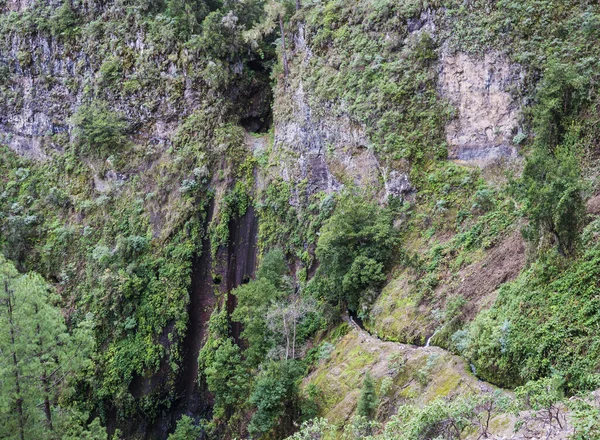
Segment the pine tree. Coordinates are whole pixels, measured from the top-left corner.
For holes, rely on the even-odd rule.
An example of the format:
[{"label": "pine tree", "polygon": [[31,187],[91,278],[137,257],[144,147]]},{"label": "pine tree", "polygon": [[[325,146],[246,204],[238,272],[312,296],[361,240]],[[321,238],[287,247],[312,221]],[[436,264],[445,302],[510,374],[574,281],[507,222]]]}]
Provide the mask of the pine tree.
[{"label": "pine tree", "polygon": [[374,382],[369,372],[368,371],[364,379],[359,402],[357,408],[357,415],[371,419],[374,415],[377,405],[377,399],[375,389]]},{"label": "pine tree", "polygon": [[55,416],[60,417],[59,424],[64,424],[64,419],[71,416],[70,412],[58,408],[57,403],[63,391],[67,388],[69,377],[86,363],[93,345],[90,321],[86,321],[71,334],[67,330],[64,319],[59,308],[52,305],[49,289],[44,280],[37,274],[19,274],[12,264],[0,257],[0,438],[26,440],[30,439],[59,438],[59,433],[55,432]]},{"label": "pine tree", "polygon": [[168,440],[196,440],[200,438],[202,433],[201,428],[194,423],[194,419],[186,415],[184,415],[178,420],[175,432],[168,436]]}]

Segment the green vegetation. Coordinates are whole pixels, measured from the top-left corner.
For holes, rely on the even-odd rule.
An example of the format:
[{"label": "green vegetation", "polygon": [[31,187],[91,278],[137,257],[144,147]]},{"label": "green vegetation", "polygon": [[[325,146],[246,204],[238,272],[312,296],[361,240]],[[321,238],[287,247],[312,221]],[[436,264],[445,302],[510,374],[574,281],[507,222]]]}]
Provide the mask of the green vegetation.
[{"label": "green vegetation", "polygon": [[[233,432],[237,429],[238,417],[246,412],[253,413],[247,429],[255,437],[271,435],[281,438],[293,433],[293,426],[311,406],[305,397],[300,394],[299,383],[305,373],[305,364],[297,359],[297,352],[320,324],[320,318],[314,308],[307,306],[309,299],[300,297],[289,299],[291,281],[288,275],[288,269],[282,250],[276,249],[265,255],[258,270],[256,279],[235,289],[233,293],[237,298],[237,307],[230,317],[224,307],[213,312],[209,325],[209,337],[201,351],[199,361],[201,376],[215,400],[210,429],[222,429]],[[244,324],[240,336],[244,342],[242,351],[231,335],[230,319]]]},{"label": "green vegetation", "polygon": [[[571,410],[574,439],[598,438],[598,406],[588,392],[600,387],[600,306],[596,289],[600,263],[600,225],[594,205],[586,215],[586,200],[598,190],[597,164],[600,15],[597,2],[558,0],[406,0],[316,1],[134,0],[126,2],[37,2],[19,11],[0,0],[0,141],[23,154],[0,147],[0,437],[20,439],[106,439],[106,425],[115,437],[138,438],[157,428],[172,440],[206,438],[301,439],[340,434],[346,438],[417,439],[491,435],[491,419],[519,411],[532,415],[522,425],[541,423],[560,430]],[[510,93],[524,107],[513,136],[522,158],[482,170],[449,162],[444,127],[458,113],[439,95],[439,62],[456,51],[467,52],[474,61],[494,51],[515,64]],[[236,256],[232,225],[254,207],[259,220],[258,271],[233,290],[229,279],[199,300],[202,316],[211,316],[198,359],[198,380],[192,396],[183,395],[181,386],[191,351],[186,345],[191,327],[205,327],[188,316],[199,279],[198,261],[209,261],[208,273],[218,274],[224,262],[236,273]],[[462,376],[438,371],[437,354],[428,353],[415,365],[395,351],[390,355],[343,345],[352,323],[339,323],[347,311],[362,319],[375,338],[446,347],[465,357],[478,377],[515,390],[511,406],[500,393],[450,395]],[[497,293],[487,285],[460,292],[459,286],[474,273],[512,257],[497,246],[519,227],[528,241],[528,261],[520,275],[508,273]],[[276,129],[262,139],[244,129],[248,120],[270,121],[272,101]],[[390,172],[406,174],[412,189],[387,199]],[[316,188],[308,170],[315,156],[334,185]],[[338,384],[328,383],[318,366],[341,356]],[[306,151],[287,147],[281,130],[290,121]],[[356,188],[363,166],[374,169],[373,188]],[[336,410],[349,426],[343,431],[319,417]],[[389,368],[390,377],[374,379],[367,371],[379,363]],[[416,404],[406,402],[425,390],[436,396]],[[346,135],[366,139],[358,148],[344,145]],[[331,155],[339,149],[345,163],[338,167]],[[318,133],[313,140],[303,125],[311,123]],[[329,128],[329,117],[349,126]],[[201,401],[193,414],[187,406]]]},{"label": "green vegetation", "polygon": [[310,58],[310,65],[300,74],[306,88],[314,92],[315,98],[333,104],[333,110],[342,113],[349,112],[357,122],[365,124],[373,147],[383,161],[401,167],[403,160],[407,159],[416,164],[439,158],[445,158],[447,153],[443,135],[443,127],[450,114],[448,107],[440,100],[436,91],[435,61],[437,57],[436,43],[428,33],[409,35],[405,22],[419,13],[421,2],[364,1],[354,4],[339,0],[317,3],[305,13],[307,29],[312,37],[311,49],[316,56]]},{"label": "green vegetation", "polygon": [[378,402],[376,394],[373,380],[368,371],[363,381],[363,386],[361,390],[361,394],[358,403],[356,412],[358,416],[365,417],[369,419],[373,418]]},{"label": "green vegetation", "polygon": [[200,437],[202,432],[200,428],[194,424],[194,420],[190,417],[184,414],[177,422],[177,426],[174,432],[168,436],[168,440],[196,440]]},{"label": "green vegetation", "polygon": [[536,137],[532,153],[528,156],[522,179],[525,205],[524,209],[531,221],[526,236],[535,241],[547,234],[552,235],[561,254],[572,254],[575,248],[576,240],[583,223],[585,210],[583,198],[584,183],[581,174],[580,160],[582,127],[573,119],[581,105],[584,80],[575,71],[571,65],[553,63],[547,68],[538,95],[539,102],[534,108],[534,125]]},{"label": "green vegetation", "polygon": [[198,360],[200,373],[204,376],[209,390],[215,395],[214,414],[215,419],[230,416],[235,405],[247,396],[249,376],[243,365],[240,348],[229,335],[229,325],[227,311],[223,309],[214,311],[209,322],[210,337],[202,349]]},{"label": "green vegetation", "polygon": [[[88,105],[81,105],[73,117],[73,121],[76,131],[77,142],[85,152],[90,154],[105,155],[109,154],[122,148],[126,142],[126,136],[127,124],[122,117],[109,109],[107,104],[103,102],[94,102]],[[118,72],[112,71],[107,68],[108,73],[103,72],[103,75],[112,81]]]},{"label": "green vegetation", "polygon": [[257,409],[253,415],[247,430],[252,436],[260,437],[276,428],[273,434],[279,438],[283,438],[293,430],[293,423],[300,416],[298,379],[302,377],[303,370],[300,364],[294,360],[287,360],[282,362],[270,363],[256,380],[256,384],[249,400]]},{"label": "green vegetation", "polygon": [[367,308],[364,302],[372,299],[386,279],[385,274],[391,263],[399,244],[397,231],[393,228],[393,213],[389,208],[383,209],[353,194],[347,194],[339,199],[333,214],[323,225],[317,244],[316,255],[320,263],[313,285],[316,294],[333,303],[346,304],[349,310],[365,312]]},{"label": "green vegetation", "polygon": [[88,425],[86,418],[76,408],[69,405],[75,391],[73,387],[74,378],[93,366],[90,357],[94,349],[92,333],[93,318],[88,316],[69,331],[59,308],[55,306],[56,298],[49,291],[49,287],[38,274],[32,273],[24,275],[19,274],[11,263],[0,257],[0,369],[0,437],[7,439],[69,439],[82,438],[97,439],[106,438],[106,433],[97,419]]},{"label": "green vegetation", "polygon": [[566,389],[595,389],[600,383],[597,373],[599,340],[593,328],[599,317],[597,300],[595,296],[595,280],[599,255],[596,245],[574,263],[566,263],[556,258],[537,262],[516,281],[501,288],[497,302],[491,310],[482,312],[471,326],[464,355],[474,363],[478,376],[505,386],[514,386],[530,380],[547,376],[555,372],[562,374],[566,380],[564,384]]}]

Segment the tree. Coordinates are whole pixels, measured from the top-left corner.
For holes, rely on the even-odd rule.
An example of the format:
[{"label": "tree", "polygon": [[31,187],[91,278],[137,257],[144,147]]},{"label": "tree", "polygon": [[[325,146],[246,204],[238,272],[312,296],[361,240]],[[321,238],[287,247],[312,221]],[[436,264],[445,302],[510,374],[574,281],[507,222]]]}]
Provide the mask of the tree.
[{"label": "tree", "polygon": [[295,358],[296,354],[297,328],[300,322],[310,313],[315,311],[316,307],[312,298],[304,298],[297,293],[286,298],[284,302],[279,302],[271,307],[267,316],[268,328],[275,333],[279,334],[285,339],[285,359]]},{"label": "tree", "polygon": [[583,184],[578,156],[581,129],[575,122],[579,110],[584,100],[586,77],[578,74],[572,66],[550,61],[537,94],[538,102],[533,111],[535,132],[536,136],[532,152],[528,158],[523,172],[522,183],[525,212],[530,220],[530,226],[524,230],[524,235],[532,241],[542,239],[548,234],[553,237],[559,252],[563,255],[571,254],[583,222],[585,210],[582,194]]},{"label": "tree", "polygon": [[583,197],[583,184],[577,152],[578,127],[572,127],[563,144],[556,147],[551,151],[545,148],[537,147],[528,158],[523,174],[522,180],[524,191],[525,210],[530,220],[529,226],[523,230],[525,237],[532,241],[542,239],[547,234],[553,237],[559,252],[563,255],[572,254],[576,241],[584,219],[585,209]]},{"label": "tree", "polygon": [[529,425],[532,421],[534,430],[537,422],[541,422],[546,425],[549,433],[557,428],[562,429],[565,425],[567,421],[566,415],[564,409],[564,395],[561,389],[564,380],[559,376],[555,376],[527,382],[524,386],[515,388],[515,396],[519,405],[519,409],[528,411],[524,417],[525,429],[529,429]]},{"label": "tree", "polygon": [[253,436],[259,436],[267,433],[277,426],[281,433],[276,437],[280,438],[289,434],[293,423],[299,412],[299,398],[298,381],[302,376],[303,370],[300,363],[294,360],[271,362],[258,378],[250,398],[250,402],[257,407],[248,427],[249,433]]},{"label": "tree", "polygon": [[269,307],[282,296],[281,292],[275,288],[275,286],[264,278],[260,278],[247,284],[240,286],[233,292],[237,298],[237,305],[232,315],[234,321],[242,323],[243,330],[240,335],[247,344],[245,355],[249,365],[256,366],[262,362],[274,343],[273,337],[268,327],[266,319]]},{"label": "tree", "polygon": [[283,279],[284,275],[288,272],[288,268],[283,251],[278,248],[276,248],[266,253],[257,272],[256,278],[260,280],[265,280],[269,282],[278,289],[282,288]]},{"label": "tree", "polygon": [[320,440],[326,438],[326,436],[335,432],[335,428],[328,423],[327,419],[321,418],[315,418],[305,422],[301,425],[300,430],[293,435],[287,438],[286,440]]},{"label": "tree", "polygon": [[272,305],[285,296],[288,290],[284,283],[284,275],[288,270],[283,253],[280,249],[275,249],[266,253],[257,272],[257,278],[247,284],[242,285],[232,292],[237,298],[237,305],[232,315],[233,320],[242,323],[243,329],[240,336],[248,343],[244,354],[248,365],[254,367],[260,364],[275,343],[274,336],[267,323],[267,316]]},{"label": "tree", "polygon": [[55,437],[55,425],[72,416],[68,409],[57,406],[59,399],[69,387],[69,378],[88,364],[93,344],[91,319],[84,320],[72,333],[68,332],[64,319],[59,308],[55,307],[47,285],[39,275],[33,273],[20,276],[12,264],[0,257],[0,438],[22,440]]},{"label": "tree", "polygon": [[214,418],[230,417],[235,405],[243,399],[249,393],[249,376],[244,367],[240,348],[229,335],[229,324],[226,307],[215,309],[209,321],[209,338],[200,352],[198,361],[199,365],[199,373],[205,377],[207,386],[210,392],[214,394]]},{"label": "tree", "polygon": [[201,436],[201,428],[195,425],[193,419],[186,415],[184,415],[178,420],[175,432],[168,436],[168,440],[198,440]]},{"label": "tree", "polygon": [[373,418],[378,403],[376,394],[375,389],[374,382],[369,372],[367,372],[364,379],[360,397],[357,407],[357,415],[369,419]]},{"label": "tree", "polygon": [[399,243],[399,236],[393,225],[393,212],[388,208],[382,209],[375,204],[364,200],[358,195],[348,194],[341,197],[332,216],[323,225],[317,244],[316,255],[320,263],[318,270],[311,287],[320,296],[332,302],[345,302],[349,310],[357,312],[366,292],[379,288],[386,279],[385,272],[392,260]]}]

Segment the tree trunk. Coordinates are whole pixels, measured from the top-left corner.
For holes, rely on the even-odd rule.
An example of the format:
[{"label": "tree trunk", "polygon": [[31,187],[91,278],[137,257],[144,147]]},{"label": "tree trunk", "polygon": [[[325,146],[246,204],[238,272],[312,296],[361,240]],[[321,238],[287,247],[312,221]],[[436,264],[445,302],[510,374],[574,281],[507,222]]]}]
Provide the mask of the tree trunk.
[{"label": "tree trunk", "polygon": [[53,431],[52,417],[51,408],[49,397],[50,391],[49,382],[45,369],[41,378],[42,383],[44,392],[44,412],[46,420],[46,425],[50,431]]},{"label": "tree trunk", "polygon": [[[43,408],[46,420],[46,424],[47,428],[51,431],[53,430],[52,418],[50,402],[49,397],[50,391],[49,380],[43,360],[44,358],[43,346],[41,334],[41,330],[39,322],[36,327],[36,333],[38,338],[37,343],[38,347],[38,351],[37,355],[40,363],[41,364],[42,374],[40,378],[44,395],[44,403]],[[35,308],[35,314],[37,315],[39,311],[36,303]]]},{"label": "tree trunk", "polygon": [[286,79],[289,75],[289,71],[287,55],[286,49],[285,34],[283,19],[283,17],[280,13],[279,18],[279,23],[281,35],[282,55],[282,59],[284,71],[284,75]]},{"label": "tree trunk", "polygon": [[295,359],[295,350],[296,332],[296,318],[294,315],[293,320],[293,328],[292,347],[292,359]]},{"label": "tree trunk", "polygon": [[287,326],[285,315],[285,311],[283,315],[283,320],[284,330],[286,337],[286,354],[285,359],[287,360],[289,356],[289,348],[290,344],[289,337],[289,332]]},{"label": "tree trunk", "polygon": [[12,356],[14,371],[16,391],[17,398],[15,402],[19,419],[19,435],[21,440],[25,439],[24,433],[25,419],[23,409],[23,400],[21,395],[20,378],[18,367],[18,362],[16,354],[15,341],[15,333],[13,317],[13,313],[11,297],[11,293],[8,287],[8,282],[5,280],[4,287],[7,298],[7,304],[12,351]]},{"label": "tree trunk", "polygon": [[301,5],[300,0],[296,0],[296,9],[297,11],[301,9]]}]

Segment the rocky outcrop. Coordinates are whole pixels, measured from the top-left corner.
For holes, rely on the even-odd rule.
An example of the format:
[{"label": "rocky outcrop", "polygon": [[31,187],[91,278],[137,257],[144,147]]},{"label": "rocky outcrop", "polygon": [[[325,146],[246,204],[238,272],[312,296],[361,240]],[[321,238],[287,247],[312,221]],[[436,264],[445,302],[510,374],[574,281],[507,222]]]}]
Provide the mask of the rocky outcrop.
[{"label": "rocky outcrop", "polygon": [[[0,142],[6,143],[15,152],[33,159],[45,159],[52,150],[60,150],[65,141],[71,137],[71,116],[83,101],[90,100],[89,86],[102,80],[100,70],[104,59],[99,59],[91,47],[84,45],[77,47],[67,47],[52,37],[40,35],[28,37],[14,35],[9,38],[7,50],[0,58],[10,69],[9,86],[16,94],[0,98]],[[176,80],[183,82],[184,90],[180,96],[173,96],[165,88],[155,87],[149,95],[150,90],[141,90],[126,94],[120,92],[121,84],[116,84],[112,87],[105,83],[102,92],[96,95],[109,102],[112,109],[124,115],[133,127],[144,127],[144,140],[153,145],[167,144],[182,115],[188,114],[202,96],[191,81],[186,81],[176,67],[176,63],[169,62],[165,67],[164,80],[167,85]],[[137,72],[133,71],[124,77],[135,80]],[[21,55],[26,50],[30,57],[24,60]],[[143,40],[137,43],[142,51],[145,47]],[[135,47],[137,42],[131,40],[130,45]],[[172,102],[178,102],[181,107],[176,107]]]},{"label": "rocky outcrop", "polygon": [[516,158],[517,149],[512,140],[518,132],[518,123],[520,104],[510,91],[520,82],[520,73],[518,67],[510,64],[507,59],[499,54],[490,52],[481,59],[475,58],[463,53],[454,54],[442,53],[440,61],[439,86],[440,94],[456,108],[456,117],[445,127],[450,159],[485,165],[498,160]]},{"label": "rocky outcrop", "polygon": [[[379,185],[377,160],[368,147],[369,143],[363,127],[355,123],[347,116],[315,115],[301,81],[288,99],[276,101],[276,106],[290,107],[288,116],[275,122],[274,152],[280,160],[281,174],[284,179],[290,181],[308,180],[309,194],[321,191],[329,193],[337,191],[342,187],[345,176],[349,176],[356,183],[362,186]],[[326,109],[320,109],[319,113],[326,113]]]},{"label": "rocky outcrop", "polygon": [[[138,145],[143,145],[153,152],[164,150],[170,146],[174,133],[181,122],[198,108],[216,107],[215,115],[234,114],[242,119],[259,119],[270,112],[271,90],[260,80],[247,80],[241,72],[242,64],[233,62],[225,68],[237,71],[232,74],[241,83],[226,92],[226,99],[211,92],[213,85],[205,76],[189,72],[205,72],[207,61],[192,50],[173,43],[157,43],[141,23],[109,46],[98,35],[82,36],[86,33],[101,32],[105,30],[89,30],[89,25],[77,35],[67,40],[52,35],[46,30],[23,32],[7,27],[0,36],[0,142],[19,154],[35,160],[44,160],[57,151],[61,152],[73,137],[73,115],[81,104],[99,101],[106,102],[109,108],[128,122],[130,138]],[[14,0],[7,6],[15,10],[27,9],[27,2]],[[99,14],[97,22],[102,22],[104,17],[112,17],[108,5],[107,10]]]}]

